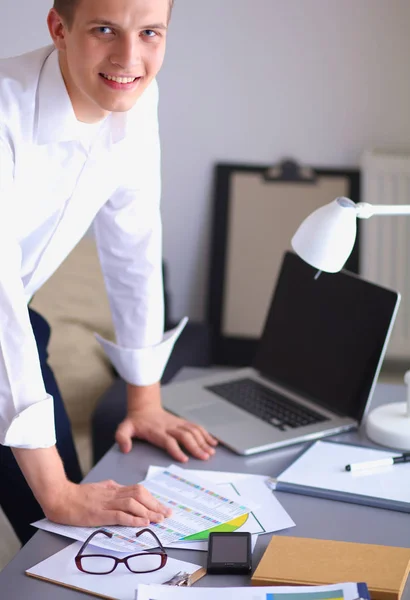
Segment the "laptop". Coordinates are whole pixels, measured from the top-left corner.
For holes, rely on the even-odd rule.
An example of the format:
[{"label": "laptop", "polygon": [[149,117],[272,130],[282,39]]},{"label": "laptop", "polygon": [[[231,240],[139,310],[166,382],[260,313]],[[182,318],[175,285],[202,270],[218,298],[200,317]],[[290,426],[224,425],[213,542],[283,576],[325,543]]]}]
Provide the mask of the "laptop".
[{"label": "laptop", "polygon": [[309,440],[313,440],[347,431],[358,427],[367,412],[399,306],[400,296],[397,292],[368,281],[346,270],[335,274],[319,273],[292,252],[285,252],[282,264],[264,328],[252,366],[248,368],[229,370],[189,381],[164,386],[162,391],[163,405],[169,411],[205,427],[223,444],[238,454],[249,455]]}]

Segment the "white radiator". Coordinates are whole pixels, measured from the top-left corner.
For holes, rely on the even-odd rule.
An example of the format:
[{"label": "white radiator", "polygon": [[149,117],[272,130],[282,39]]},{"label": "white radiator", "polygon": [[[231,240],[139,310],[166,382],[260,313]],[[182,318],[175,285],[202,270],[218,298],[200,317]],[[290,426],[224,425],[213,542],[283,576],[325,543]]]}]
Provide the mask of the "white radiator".
[{"label": "white radiator", "polygon": [[[402,297],[396,321],[387,351],[387,358],[394,360],[410,360],[410,216],[374,216],[369,219],[360,221],[361,232],[360,269],[361,274],[370,280],[399,291]],[[361,201],[373,204],[410,204],[410,152],[392,153],[374,150],[366,153],[363,158]]]}]

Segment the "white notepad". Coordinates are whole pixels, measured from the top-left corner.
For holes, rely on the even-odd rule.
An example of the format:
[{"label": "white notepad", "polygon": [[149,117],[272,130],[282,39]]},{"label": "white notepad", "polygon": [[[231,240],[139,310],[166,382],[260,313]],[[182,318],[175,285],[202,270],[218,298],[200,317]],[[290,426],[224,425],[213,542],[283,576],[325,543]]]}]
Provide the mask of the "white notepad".
[{"label": "white notepad", "polygon": [[388,450],[382,450],[333,442],[317,441],[310,446],[298,459],[277,478],[276,490],[297,493],[377,507],[406,512],[410,512],[410,486],[403,483],[410,481],[410,463],[406,463],[354,472],[349,472],[344,469],[347,464],[376,460],[382,458],[388,458],[401,453]]}]

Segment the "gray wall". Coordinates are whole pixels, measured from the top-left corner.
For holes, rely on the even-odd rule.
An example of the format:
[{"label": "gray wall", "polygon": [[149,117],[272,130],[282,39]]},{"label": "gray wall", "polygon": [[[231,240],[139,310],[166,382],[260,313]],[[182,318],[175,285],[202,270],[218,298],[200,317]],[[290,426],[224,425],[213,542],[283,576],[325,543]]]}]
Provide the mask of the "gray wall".
[{"label": "gray wall", "polygon": [[[410,40],[410,1],[401,0],[176,0],[169,38],[168,56],[160,77],[161,99],[160,111],[163,153],[163,188],[164,252],[169,264],[174,318],[186,314],[199,319],[204,313],[210,229],[212,169],[217,161],[260,163],[273,163],[286,155],[317,166],[358,166],[362,150],[373,146],[410,147],[410,79],[409,74]],[[0,0],[0,21],[2,25],[0,56],[12,55],[49,42],[44,20],[51,0]]]}]

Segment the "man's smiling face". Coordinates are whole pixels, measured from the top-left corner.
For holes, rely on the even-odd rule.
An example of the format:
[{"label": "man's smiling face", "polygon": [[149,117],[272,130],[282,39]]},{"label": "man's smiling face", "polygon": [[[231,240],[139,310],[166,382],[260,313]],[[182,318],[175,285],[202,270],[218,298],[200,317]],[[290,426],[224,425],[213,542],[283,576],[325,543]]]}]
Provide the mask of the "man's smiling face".
[{"label": "man's smiling face", "polygon": [[170,7],[169,0],[80,0],[75,10],[72,26],[68,28],[61,16],[52,8],[49,14],[48,22],[50,33],[59,52],[61,71],[76,115],[79,120],[92,123],[101,119],[111,112],[129,111],[160,70],[164,58]]}]

